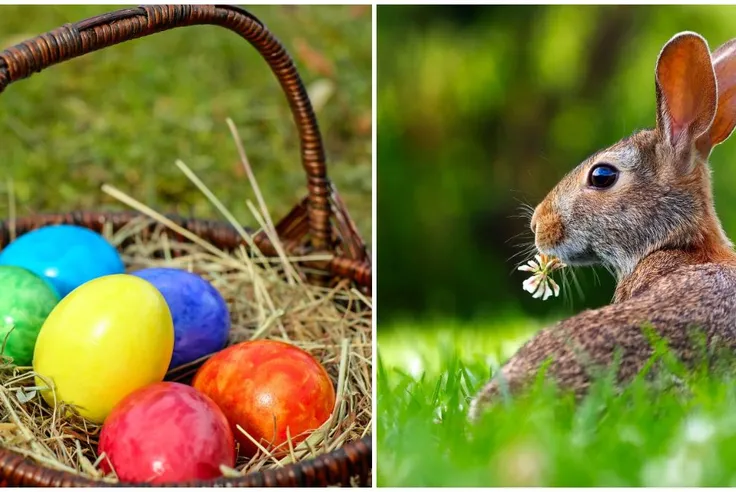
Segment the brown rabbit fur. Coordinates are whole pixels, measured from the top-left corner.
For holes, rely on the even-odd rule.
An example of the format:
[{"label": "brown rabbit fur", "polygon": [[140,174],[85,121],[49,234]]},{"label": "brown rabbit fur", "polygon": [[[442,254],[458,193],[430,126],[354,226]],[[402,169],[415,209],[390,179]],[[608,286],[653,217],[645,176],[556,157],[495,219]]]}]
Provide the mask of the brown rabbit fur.
[{"label": "brown rabbit fur", "polygon": [[[587,392],[593,367],[611,367],[615,351],[619,350],[618,380],[623,383],[637,374],[654,352],[642,326],[648,325],[667,341],[670,348],[686,363],[697,355],[691,328],[701,329],[709,346],[736,350],[736,255],[720,224],[714,208],[708,159],[711,149],[731,135],[736,119],[736,40],[726,43],[711,55],[705,39],[687,31],[672,38],[661,51],[655,73],[657,106],[656,129],[641,131],[588,158],[562,179],[535,211],[531,221],[538,251],[557,257],[569,265],[606,264],[615,271],[618,281],[613,303],[600,309],[586,311],[543,330],[524,345],[470,403],[470,419],[476,419],[484,408],[496,400],[504,387],[512,394],[523,389],[537,373],[543,363],[549,363],[546,374],[553,377],[559,386],[581,396]],[[592,170],[603,163],[616,172],[614,184],[604,187],[594,186]]]}]

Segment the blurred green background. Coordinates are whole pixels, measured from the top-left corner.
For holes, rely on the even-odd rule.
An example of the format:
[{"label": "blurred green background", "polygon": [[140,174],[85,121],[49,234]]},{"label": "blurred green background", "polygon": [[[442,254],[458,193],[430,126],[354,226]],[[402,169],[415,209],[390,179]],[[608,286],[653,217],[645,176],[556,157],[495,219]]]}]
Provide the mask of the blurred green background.
[{"label": "blurred green background", "polygon": [[[0,97],[0,217],[8,216],[7,184],[12,181],[19,214],[92,208],[123,208],[99,190],[102,183],[109,183],[160,211],[207,217],[219,217],[210,204],[174,165],[176,158],[186,162],[243,224],[257,226],[245,204],[253,197],[225,119],[234,119],[274,220],[278,220],[306,194],[306,180],[300,164],[297,132],[277,81],[260,55],[238,36],[220,27],[193,25],[115,46],[62,64],[11,85]],[[330,174],[366,240],[371,238],[371,139],[372,27],[370,6],[256,6],[248,9],[262,20],[284,44],[296,63],[313,100],[326,147]],[[114,6],[4,6],[0,6],[0,50],[60,26],[119,8]]]},{"label": "blurred green background", "polygon": [[[521,290],[525,275],[514,271],[520,246],[533,242],[527,219],[519,216],[520,203],[537,204],[565,173],[594,152],[639,129],[655,125],[654,66],[661,47],[677,32],[693,29],[706,37],[712,49],[736,35],[736,6],[542,6],[379,6],[378,11],[378,170],[379,326],[382,333],[416,326],[433,330],[448,320],[480,332],[512,325],[534,326],[610,301],[615,283],[607,272],[578,269],[583,299],[574,288],[566,289],[567,297],[540,302]],[[715,149],[712,159],[717,209],[729,235],[736,238],[736,137]],[[412,334],[405,339],[407,347],[417,345]]]}]

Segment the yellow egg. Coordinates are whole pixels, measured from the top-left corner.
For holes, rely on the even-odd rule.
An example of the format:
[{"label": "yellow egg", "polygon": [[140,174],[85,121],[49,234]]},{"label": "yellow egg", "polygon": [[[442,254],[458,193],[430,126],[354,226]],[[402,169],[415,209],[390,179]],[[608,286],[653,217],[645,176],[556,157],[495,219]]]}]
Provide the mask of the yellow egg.
[{"label": "yellow egg", "polygon": [[[50,405],[61,402],[76,405],[81,415],[92,421],[101,423],[120,400],[135,390],[163,379],[173,354],[174,332],[172,317],[164,298],[151,283],[131,275],[120,274],[97,278],[82,285],[65,297],[51,312],[40,331],[34,351],[33,367],[35,371],[53,384],[56,399],[52,390],[41,391],[44,398]],[[42,387],[47,383],[37,376],[37,384]]]}]

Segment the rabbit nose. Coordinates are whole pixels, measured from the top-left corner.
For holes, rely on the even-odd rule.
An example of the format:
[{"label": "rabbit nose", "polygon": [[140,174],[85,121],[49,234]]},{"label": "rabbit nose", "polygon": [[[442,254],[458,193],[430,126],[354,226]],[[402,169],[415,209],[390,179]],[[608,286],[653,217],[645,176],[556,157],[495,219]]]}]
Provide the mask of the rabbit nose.
[{"label": "rabbit nose", "polygon": [[534,212],[532,216],[530,225],[532,233],[536,235],[538,214],[538,207]]}]

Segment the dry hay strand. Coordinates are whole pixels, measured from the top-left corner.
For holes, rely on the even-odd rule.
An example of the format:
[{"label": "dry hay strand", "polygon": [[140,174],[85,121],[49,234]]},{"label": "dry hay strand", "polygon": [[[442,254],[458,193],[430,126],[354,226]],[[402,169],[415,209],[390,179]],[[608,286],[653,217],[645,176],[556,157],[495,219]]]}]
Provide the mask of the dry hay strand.
[{"label": "dry hay strand", "polygon": [[[103,225],[103,235],[119,249],[128,272],[150,267],[172,267],[196,273],[208,280],[224,297],[229,307],[232,325],[228,345],[255,339],[284,340],[309,352],[326,368],[336,388],[336,402],[332,417],[299,444],[292,443],[294,436],[283,446],[287,454],[259,445],[259,452],[251,458],[239,457],[234,469],[222,467],[223,476],[233,477],[313,458],[372,433],[372,375],[371,300],[344,280],[329,288],[310,285],[302,280],[300,262],[322,260],[326,257],[289,257],[279,242],[263,202],[259,197],[261,210],[251,207],[258,222],[277,246],[278,258],[267,258],[255,248],[224,251],[167,221],[163,216],[112,187],[104,186],[102,190],[145,214],[114,233],[110,223]],[[0,356],[0,446],[31,459],[44,466],[111,482],[117,482],[115,475],[103,476],[97,465],[106,457],[96,455],[100,427],[79,416],[73,407],[62,404],[50,406],[41,398],[32,367],[15,367],[10,360]],[[251,237],[185,165],[178,161],[179,167],[239,231],[249,245],[253,245]],[[203,359],[170,371],[166,379],[189,383]],[[182,235],[187,241],[177,240]]]}]

